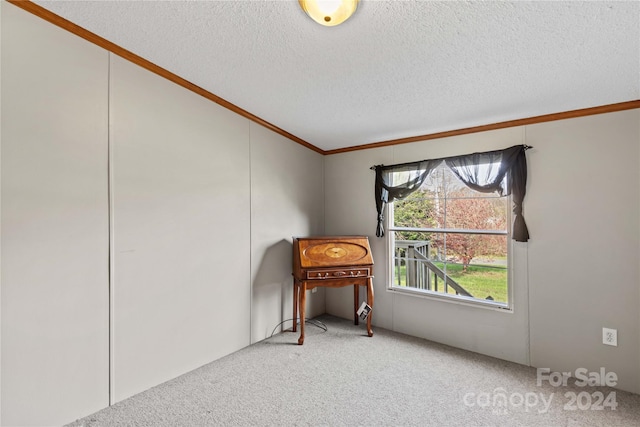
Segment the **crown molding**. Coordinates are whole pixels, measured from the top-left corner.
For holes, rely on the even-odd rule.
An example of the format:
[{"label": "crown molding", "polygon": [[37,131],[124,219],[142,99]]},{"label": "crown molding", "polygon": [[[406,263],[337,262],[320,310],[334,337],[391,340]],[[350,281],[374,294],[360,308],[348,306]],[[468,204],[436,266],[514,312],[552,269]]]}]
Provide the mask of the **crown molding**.
[{"label": "crown molding", "polygon": [[443,138],[482,132],[513,127],[529,125],[567,119],[621,111],[640,108],[640,100],[633,100],[624,102],[568,111],[543,115],[532,117],[472,127],[435,133],[378,142],[367,144],[325,151],[325,155],[337,154],[346,152],[390,146],[409,143]]}]

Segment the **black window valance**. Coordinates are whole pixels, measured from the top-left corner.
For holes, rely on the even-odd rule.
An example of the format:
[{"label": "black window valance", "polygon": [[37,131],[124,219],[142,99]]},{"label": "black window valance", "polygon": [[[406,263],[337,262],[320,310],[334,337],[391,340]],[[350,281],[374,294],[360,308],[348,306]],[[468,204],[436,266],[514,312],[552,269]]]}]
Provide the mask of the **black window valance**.
[{"label": "black window valance", "polygon": [[[528,241],[529,233],[522,212],[522,205],[526,191],[527,169],[525,151],[531,147],[524,145],[518,145],[506,149],[435,159],[392,165],[377,165],[372,168],[376,171],[375,186],[376,209],[378,214],[376,236],[380,237],[384,236],[384,211],[387,203],[402,199],[419,189],[422,184],[431,171],[444,162],[461,181],[473,190],[486,193],[496,192],[501,195],[512,194],[513,210],[515,216],[512,235],[514,240],[522,242]],[[391,184],[390,176],[399,172],[406,172],[404,182]]]}]

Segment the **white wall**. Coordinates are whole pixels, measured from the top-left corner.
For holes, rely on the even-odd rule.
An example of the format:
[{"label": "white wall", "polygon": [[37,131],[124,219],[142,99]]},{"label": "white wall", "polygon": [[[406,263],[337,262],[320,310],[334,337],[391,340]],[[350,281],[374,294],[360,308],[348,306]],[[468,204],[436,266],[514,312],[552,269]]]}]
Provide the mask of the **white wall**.
[{"label": "white wall", "polygon": [[2,2],[2,73],[1,162],[2,188],[1,257],[2,345],[1,411],[3,425],[54,425],[72,420],[77,415],[90,413],[108,405],[108,220],[107,141],[108,53],[72,35],[42,23],[39,19]]},{"label": "white wall", "polygon": [[[115,402],[265,338],[278,323],[291,316],[291,254],[282,243],[294,236],[323,233],[323,157],[194,94],[2,1],[2,24],[1,207],[2,270],[1,283],[1,425],[58,425],[85,416]],[[324,295],[311,294],[307,305],[313,314],[324,313]]]},{"label": "white wall", "polygon": [[[292,261],[292,236],[322,235],[324,230],[323,156],[255,124],[251,124],[251,231],[252,249],[251,264],[252,286],[252,343],[268,338],[279,323],[293,316]],[[319,288],[317,294],[308,294],[306,318],[325,313],[324,288]],[[291,328],[292,322],[283,323],[283,328]]]},{"label": "white wall", "polygon": [[[391,147],[375,149],[351,152],[337,155],[325,156],[325,230],[328,235],[361,235],[368,236],[374,263],[374,283],[375,313],[371,315],[373,324],[389,329],[393,329],[393,311],[391,307],[392,301],[384,296],[385,258],[385,240],[374,237],[377,217],[373,193],[375,173],[369,169],[372,165],[385,163],[390,165],[393,151]],[[351,286],[326,290],[326,308],[328,313],[353,320],[353,291]],[[361,288],[360,297],[362,301],[366,300],[366,292]],[[365,328],[364,322],[359,326]]]},{"label": "white wall", "polygon": [[116,56],[112,56],[110,72],[110,111],[112,163],[113,261],[113,390],[115,402],[249,345],[250,310],[249,275],[250,237],[249,124],[247,120],[207,100]]},{"label": "white wall", "polygon": [[[640,138],[640,110],[627,111],[382,148],[332,155],[325,158],[326,233],[363,233],[369,235],[374,253],[376,301],[373,320],[376,325],[519,363],[571,372],[581,367],[593,370],[603,367],[618,374],[621,389],[640,393],[640,277],[638,266],[640,255],[640,178],[638,174]],[[535,147],[527,152],[529,175],[524,211],[531,235],[530,243],[513,243],[513,265],[514,311],[507,313],[399,294],[386,290],[387,265],[384,240],[374,238],[376,213],[373,192],[374,173],[368,168],[375,164],[388,164],[503,148],[525,143]],[[326,311],[346,318],[352,317],[342,290],[328,290]],[[618,328],[619,347],[607,347],[602,344],[602,327]]]},{"label": "white wall", "polygon": [[[527,217],[532,233],[529,249],[529,267],[531,320],[531,364],[570,372],[581,366],[596,371],[602,366],[619,374],[619,388],[640,393],[640,304],[639,248],[640,244],[639,173],[640,134],[638,128],[640,109],[622,112],[537,125],[527,127],[527,142],[535,147],[529,157],[531,170],[527,198]],[[618,347],[604,346],[602,342],[602,327],[618,329]]]}]

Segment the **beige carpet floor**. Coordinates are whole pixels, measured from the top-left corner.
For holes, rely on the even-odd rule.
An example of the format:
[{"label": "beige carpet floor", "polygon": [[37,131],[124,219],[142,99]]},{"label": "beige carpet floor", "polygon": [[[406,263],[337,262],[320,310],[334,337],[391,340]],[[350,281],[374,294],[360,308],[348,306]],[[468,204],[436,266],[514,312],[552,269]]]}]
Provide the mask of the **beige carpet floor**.
[{"label": "beige carpet floor", "polygon": [[305,345],[297,346],[297,334],[284,332],[116,404],[111,407],[75,422],[70,426],[358,426],[640,426],[640,396],[606,387],[578,387],[570,381],[566,386],[552,387],[547,380],[537,385],[536,369],[457,349],[377,328],[371,338],[366,336],[364,325],[354,326],[351,321],[322,315],[319,319],[327,326],[327,331],[308,325]]}]

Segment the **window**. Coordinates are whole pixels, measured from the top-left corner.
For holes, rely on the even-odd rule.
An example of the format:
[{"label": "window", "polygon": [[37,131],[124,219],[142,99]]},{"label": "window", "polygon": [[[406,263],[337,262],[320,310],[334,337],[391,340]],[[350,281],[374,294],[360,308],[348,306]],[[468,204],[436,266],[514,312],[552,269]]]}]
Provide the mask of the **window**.
[{"label": "window", "polygon": [[479,304],[487,304],[502,308],[510,308],[511,301],[509,281],[509,256],[511,241],[526,242],[530,239],[523,213],[523,203],[526,191],[527,169],[525,151],[532,147],[518,145],[506,149],[392,165],[377,165],[371,168],[375,171],[375,193],[377,220],[376,236],[385,237],[385,208],[389,205],[389,218],[386,225],[390,254],[389,259],[391,270],[389,289],[414,292],[445,298],[453,298]]},{"label": "window", "polygon": [[[455,166],[451,168],[443,162],[428,173],[419,188],[404,198],[389,205],[387,235],[389,241],[391,269],[390,289],[406,290],[485,303],[501,307],[509,307],[510,298],[508,272],[509,261],[510,221],[509,209],[511,196],[501,196],[497,193],[481,193],[470,188],[457,177]],[[389,179],[392,186],[400,182],[406,182],[417,171],[390,172]],[[501,164],[478,164],[479,175],[485,176],[497,173]],[[506,177],[501,185],[506,188]]]}]

